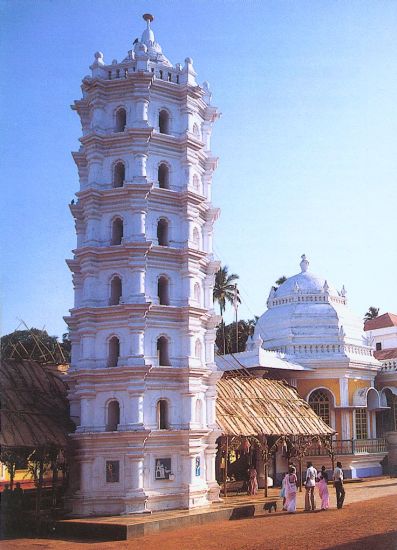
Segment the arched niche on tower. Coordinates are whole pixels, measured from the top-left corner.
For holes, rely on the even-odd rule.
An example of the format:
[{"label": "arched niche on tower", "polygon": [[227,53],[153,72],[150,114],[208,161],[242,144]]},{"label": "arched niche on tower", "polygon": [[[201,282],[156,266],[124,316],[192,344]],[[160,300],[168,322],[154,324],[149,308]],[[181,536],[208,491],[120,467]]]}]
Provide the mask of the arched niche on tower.
[{"label": "arched niche on tower", "polygon": [[117,431],[120,423],[120,404],[118,400],[113,398],[106,403],[105,410],[106,417],[105,420],[106,431]]},{"label": "arched niche on tower", "polygon": [[157,294],[160,305],[170,305],[170,280],[169,276],[165,274],[161,274],[157,279]]},{"label": "arched niche on tower", "polygon": [[115,133],[124,132],[127,122],[127,112],[125,107],[124,106],[120,106],[115,110],[114,115],[114,129]]},{"label": "arched niche on tower", "polygon": [[172,119],[170,111],[166,108],[165,107],[161,107],[158,112],[158,127],[159,133],[164,134],[171,134],[172,123]]},{"label": "arched niche on tower", "polygon": [[121,301],[122,295],[122,279],[120,275],[115,274],[110,278],[109,291],[109,305],[119,305]]}]

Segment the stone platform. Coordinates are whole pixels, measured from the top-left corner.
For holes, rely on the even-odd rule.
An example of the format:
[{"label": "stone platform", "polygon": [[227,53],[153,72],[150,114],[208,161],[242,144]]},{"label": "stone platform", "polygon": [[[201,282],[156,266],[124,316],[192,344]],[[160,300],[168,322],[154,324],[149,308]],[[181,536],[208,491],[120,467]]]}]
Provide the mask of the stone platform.
[{"label": "stone platform", "polygon": [[[133,515],[68,519],[57,522],[54,535],[58,538],[69,539],[76,538],[86,540],[126,540],[161,531],[225,520],[231,520],[259,516],[271,518],[277,515],[286,515],[282,510],[282,500],[279,496],[279,488],[270,488],[268,498],[263,497],[263,490],[255,497],[245,495],[229,496],[221,502],[215,503],[210,506],[193,510],[173,510],[145,514]],[[397,488],[397,479],[384,476],[363,480],[346,480],[345,484],[346,494],[345,505],[383,496],[396,494]],[[304,504],[304,490],[297,495],[297,513],[303,512]],[[330,482],[329,487],[331,508],[336,508],[335,491]],[[277,512],[269,512],[264,509],[265,504],[273,501],[277,501]],[[316,491],[317,506],[319,504],[318,491]]]},{"label": "stone platform", "polygon": [[239,519],[270,513],[264,509],[265,502],[277,502],[277,514],[282,513],[282,499],[278,497],[279,489],[269,490],[269,497],[265,498],[262,491],[256,497],[244,496],[234,496],[228,497],[221,502],[215,503],[210,506],[192,510],[175,510],[135,515],[100,517],[79,518],[62,520],[56,523],[55,536],[65,538],[116,540],[125,540],[165,530],[201,524],[214,521]]}]

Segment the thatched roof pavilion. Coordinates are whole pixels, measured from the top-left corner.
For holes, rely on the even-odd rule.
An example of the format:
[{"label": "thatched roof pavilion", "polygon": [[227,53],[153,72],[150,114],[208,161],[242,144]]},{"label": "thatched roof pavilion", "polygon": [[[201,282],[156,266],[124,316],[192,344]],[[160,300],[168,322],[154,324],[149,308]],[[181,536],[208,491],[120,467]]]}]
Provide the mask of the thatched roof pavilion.
[{"label": "thatched roof pavilion", "polygon": [[254,436],[261,434],[268,436],[329,436],[335,433],[312,409],[305,400],[299,397],[295,389],[283,381],[245,376],[222,378],[217,385],[216,415],[218,424],[224,435]]},{"label": "thatched roof pavilion", "polygon": [[60,374],[55,370],[31,360],[21,360],[9,359],[0,361],[1,393],[1,405],[0,409],[1,419],[0,442],[2,450],[6,448],[17,448],[34,449],[51,446],[63,449],[67,447],[67,434],[75,428],[69,417],[69,410],[67,398],[67,387]]}]

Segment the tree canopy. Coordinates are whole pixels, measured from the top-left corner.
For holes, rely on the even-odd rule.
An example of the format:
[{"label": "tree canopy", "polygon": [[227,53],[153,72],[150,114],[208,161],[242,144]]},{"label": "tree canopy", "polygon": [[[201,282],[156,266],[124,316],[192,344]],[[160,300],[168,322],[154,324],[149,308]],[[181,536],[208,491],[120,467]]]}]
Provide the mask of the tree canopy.
[{"label": "tree canopy", "polygon": [[377,307],[370,306],[364,317],[364,321],[370,320],[375,318],[378,317],[379,311],[380,308],[375,308]]},{"label": "tree canopy", "polygon": [[63,341],[59,342],[57,336],[50,336],[47,331],[34,328],[23,330],[18,330],[6,335],[1,338],[1,355],[2,359],[30,359],[38,362],[42,364],[58,364],[70,362],[70,341],[67,333],[63,335]]}]

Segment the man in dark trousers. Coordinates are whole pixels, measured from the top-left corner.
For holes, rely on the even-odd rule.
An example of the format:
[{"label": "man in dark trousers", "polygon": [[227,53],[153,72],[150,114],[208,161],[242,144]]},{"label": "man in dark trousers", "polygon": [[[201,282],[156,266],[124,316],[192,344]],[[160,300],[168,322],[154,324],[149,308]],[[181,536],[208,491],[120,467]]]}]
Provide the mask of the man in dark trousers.
[{"label": "man in dark trousers", "polygon": [[336,490],[337,508],[341,509],[343,506],[345,496],[345,492],[343,484],[343,475],[342,464],[338,461],[335,469],[333,474],[334,486]]}]

